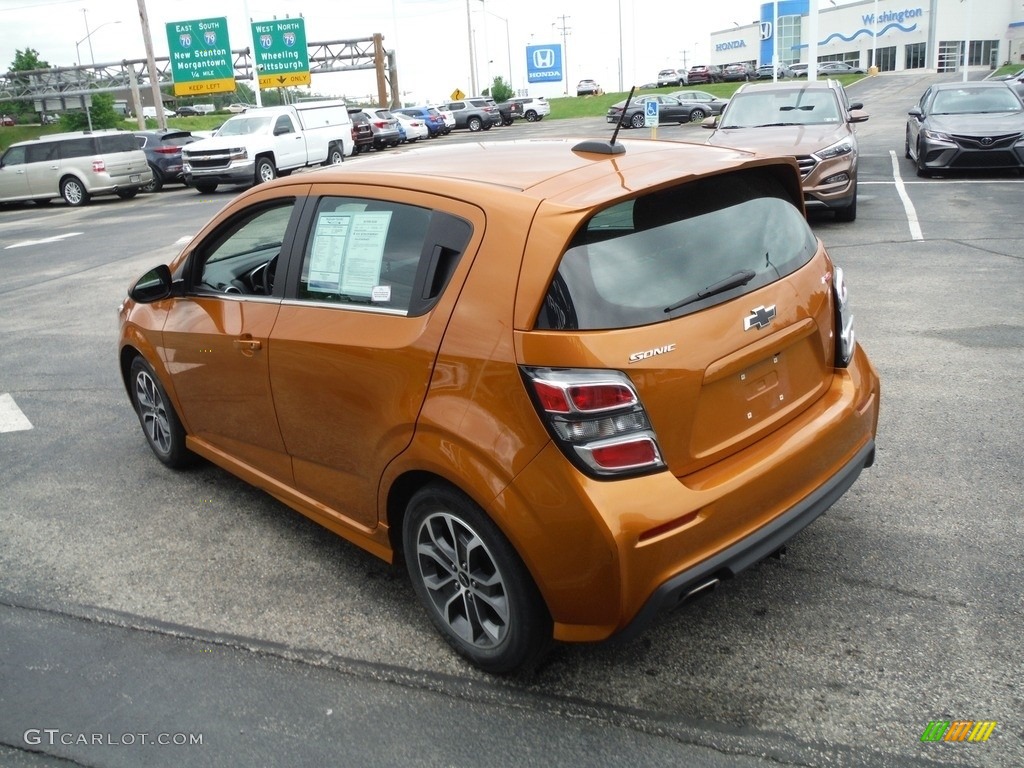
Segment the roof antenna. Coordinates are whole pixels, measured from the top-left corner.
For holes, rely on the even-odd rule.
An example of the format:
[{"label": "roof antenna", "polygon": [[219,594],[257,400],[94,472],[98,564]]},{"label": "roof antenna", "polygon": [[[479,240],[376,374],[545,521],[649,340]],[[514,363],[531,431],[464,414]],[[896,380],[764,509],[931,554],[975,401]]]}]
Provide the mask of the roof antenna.
[{"label": "roof antenna", "polygon": [[[623,109],[623,117],[628,113],[629,107],[635,91],[636,85],[632,86]],[[609,143],[614,146],[618,135],[618,133],[622,126],[622,120],[619,120],[616,125],[615,129]]]},{"label": "roof antenna", "polygon": [[[625,153],[625,146],[615,143],[619,132],[622,126],[621,118],[617,123],[611,138],[608,142],[597,140],[586,140],[579,143],[573,147],[573,151],[588,152],[600,154],[617,155]],[[636,85],[632,86],[623,109],[623,116],[627,113],[628,109],[636,88]]]}]

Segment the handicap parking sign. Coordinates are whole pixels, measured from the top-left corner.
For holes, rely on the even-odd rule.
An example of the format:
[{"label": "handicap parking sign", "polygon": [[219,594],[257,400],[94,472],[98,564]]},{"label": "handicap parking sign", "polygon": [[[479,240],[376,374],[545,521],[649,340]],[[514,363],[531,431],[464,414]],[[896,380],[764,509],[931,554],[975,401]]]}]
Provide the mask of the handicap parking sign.
[{"label": "handicap parking sign", "polygon": [[652,100],[645,102],[645,126],[657,126],[659,121],[659,102]]}]

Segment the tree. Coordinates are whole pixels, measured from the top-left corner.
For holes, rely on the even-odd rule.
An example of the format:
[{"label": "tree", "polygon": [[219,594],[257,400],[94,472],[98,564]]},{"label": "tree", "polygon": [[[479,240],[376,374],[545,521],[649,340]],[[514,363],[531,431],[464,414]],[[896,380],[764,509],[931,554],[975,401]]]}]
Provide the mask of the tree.
[{"label": "tree", "polygon": [[514,96],[514,89],[500,76],[496,76],[490,89],[490,96],[498,103],[506,101]]},{"label": "tree", "polygon": [[19,72],[50,68],[50,64],[44,60],[41,59],[38,51],[31,48],[27,48],[23,50],[16,49],[15,53],[15,57],[10,66],[10,72]]},{"label": "tree", "polygon": [[[50,64],[41,58],[38,50],[27,48],[23,50],[16,49],[14,59],[11,63],[10,68],[11,73],[23,72],[50,68]],[[11,111],[19,115],[19,119],[23,120],[34,113],[34,103],[24,100],[10,102]],[[19,83],[27,85],[27,78],[23,78]],[[15,77],[15,82],[19,82],[19,78]]]},{"label": "tree", "polygon": [[88,116],[85,111],[75,111],[65,112],[61,117],[61,129],[67,131],[88,130],[90,117],[93,130],[123,127],[123,118],[113,109],[114,97],[109,93],[94,93],[91,97],[91,105]]}]

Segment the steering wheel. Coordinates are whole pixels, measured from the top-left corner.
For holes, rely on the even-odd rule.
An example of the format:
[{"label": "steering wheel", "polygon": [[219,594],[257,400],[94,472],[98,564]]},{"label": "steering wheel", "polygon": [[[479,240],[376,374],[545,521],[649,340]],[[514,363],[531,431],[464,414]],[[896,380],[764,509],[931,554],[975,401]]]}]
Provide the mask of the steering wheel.
[{"label": "steering wheel", "polygon": [[268,296],[272,295],[274,285],[276,269],[278,261],[278,255],[275,255],[267,264],[263,269],[262,278],[262,286],[264,295]]}]

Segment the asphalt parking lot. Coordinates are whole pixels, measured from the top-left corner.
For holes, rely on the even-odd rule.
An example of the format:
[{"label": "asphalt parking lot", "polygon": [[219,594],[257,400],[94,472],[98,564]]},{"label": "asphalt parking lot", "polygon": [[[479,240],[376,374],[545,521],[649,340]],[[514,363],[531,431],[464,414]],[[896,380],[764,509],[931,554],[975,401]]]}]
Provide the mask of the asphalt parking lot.
[{"label": "asphalt parking lot", "polygon": [[[403,575],[209,464],[181,474],[164,469],[148,451],[116,370],[116,308],[132,278],[166,259],[235,193],[230,188],[205,197],[179,187],[130,201],[99,199],[85,208],[23,205],[0,208],[0,643],[0,763],[15,765],[321,765],[329,761],[362,765],[595,765],[889,765],[1016,766],[1024,764],[1024,632],[1023,401],[1019,370],[1024,369],[1024,233],[1019,224],[1022,177],[1001,172],[918,179],[902,152],[906,114],[934,75],[894,74],[865,80],[850,89],[872,117],[858,128],[861,154],[859,216],[850,225],[812,214],[812,227],[847,273],[859,338],[881,373],[883,398],[877,462],[834,507],[793,541],[784,560],[767,560],[709,595],[669,615],[632,643],[558,647],[539,671],[524,678],[492,679],[456,659],[430,625]],[[532,123],[443,138],[447,142],[610,134],[610,125],[595,119]],[[33,743],[29,730],[72,734],[203,733],[203,743],[146,749],[140,744]],[[930,721],[996,721],[985,743],[923,743]],[[659,127],[656,138],[704,141],[703,128],[688,125]]]}]

